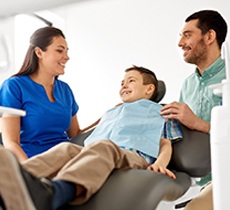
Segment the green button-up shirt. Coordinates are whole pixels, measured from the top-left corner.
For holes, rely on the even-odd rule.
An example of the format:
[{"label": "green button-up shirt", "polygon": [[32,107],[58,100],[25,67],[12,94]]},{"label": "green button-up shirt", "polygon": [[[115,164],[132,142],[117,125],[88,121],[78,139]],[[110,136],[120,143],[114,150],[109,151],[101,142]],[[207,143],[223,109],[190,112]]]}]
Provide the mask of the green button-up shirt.
[{"label": "green button-up shirt", "polygon": [[180,96],[180,102],[186,103],[198,117],[208,122],[210,122],[211,118],[211,111],[214,106],[219,105],[222,100],[222,97],[213,94],[213,90],[212,90],[208,87],[213,84],[221,83],[222,80],[226,78],[225,65],[224,61],[220,56],[211,66],[204,71],[202,75],[200,75],[198,69],[185,80],[183,84]]},{"label": "green button-up shirt", "polygon": [[[180,102],[188,104],[192,111],[200,118],[210,123],[211,117],[211,111],[213,107],[218,105],[222,102],[222,97],[213,94],[213,90],[208,87],[213,84],[221,83],[222,80],[226,78],[225,63],[223,59],[220,57],[200,75],[197,68],[194,73],[187,77],[183,84],[181,91],[180,98]],[[196,183],[202,186],[211,180],[211,172],[209,175],[203,178]]]}]

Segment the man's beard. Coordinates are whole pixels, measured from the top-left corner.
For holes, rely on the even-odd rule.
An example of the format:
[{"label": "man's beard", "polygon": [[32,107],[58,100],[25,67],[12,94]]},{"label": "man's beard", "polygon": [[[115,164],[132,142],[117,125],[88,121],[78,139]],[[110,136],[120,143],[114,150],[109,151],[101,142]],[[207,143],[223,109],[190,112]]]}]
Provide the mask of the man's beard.
[{"label": "man's beard", "polygon": [[190,55],[184,59],[187,63],[189,63],[197,65],[206,60],[207,56],[206,57],[207,48],[203,39],[201,39],[193,49]]}]

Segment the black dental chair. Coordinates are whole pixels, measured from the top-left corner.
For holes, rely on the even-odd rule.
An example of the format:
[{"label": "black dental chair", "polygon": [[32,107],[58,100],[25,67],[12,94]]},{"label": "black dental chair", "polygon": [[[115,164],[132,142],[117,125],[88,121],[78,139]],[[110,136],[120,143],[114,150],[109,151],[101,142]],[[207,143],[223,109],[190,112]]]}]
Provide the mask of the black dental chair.
[{"label": "black dental chair", "polygon": [[[209,135],[196,131],[192,131],[181,124],[183,136],[183,140],[173,144],[173,152],[169,168],[175,172],[177,178],[174,180],[163,174],[145,170],[114,170],[103,186],[89,201],[82,205],[76,206],[69,205],[62,208],[59,210],[155,210],[161,201],[174,201],[183,196],[187,192],[191,185],[191,177],[202,177],[207,175],[211,170],[210,148]],[[76,144],[83,145],[84,140],[92,131],[93,129],[70,140],[71,142]],[[161,80],[159,83],[159,91],[156,102],[158,102],[163,98],[166,89],[164,84]]]}]

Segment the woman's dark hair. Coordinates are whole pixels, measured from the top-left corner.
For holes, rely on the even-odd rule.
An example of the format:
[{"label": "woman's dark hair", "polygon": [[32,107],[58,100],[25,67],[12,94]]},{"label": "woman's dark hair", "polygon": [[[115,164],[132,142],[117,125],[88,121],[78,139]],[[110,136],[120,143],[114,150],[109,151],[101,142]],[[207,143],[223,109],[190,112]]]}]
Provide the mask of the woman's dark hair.
[{"label": "woman's dark hair", "polygon": [[154,101],[154,99],[156,96],[158,92],[158,81],[156,76],[155,73],[150,70],[143,67],[141,67],[133,65],[133,66],[125,70],[125,72],[128,72],[134,70],[139,72],[142,76],[143,80],[143,84],[145,85],[150,84],[154,84],[155,88],[155,90],[153,94],[150,99],[152,101]]},{"label": "woman's dark hair", "polygon": [[61,30],[54,27],[48,26],[49,27],[44,27],[39,29],[34,32],[30,38],[30,45],[28,49],[23,63],[18,73],[17,73],[13,76],[24,75],[29,75],[37,71],[38,67],[38,58],[35,52],[35,48],[38,47],[43,51],[46,51],[47,47],[52,44],[53,38],[56,37],[62,36],[64,39],[65,37],[62,31]]},{"label": "woman's dark hair", "polygon": [[221,49],[222,45],[222,44],[225,40],[227,33],[227,24],[225,20],[223,18],[217,11],[211,10],[203,10],[196,12],[186,18],[185,22],[189,22],[190,20],[194,20],[198,19],[198,23],[197,26],[201,31],[203,35],[207,33],[208,31],[212,29],[216,32],[217,42],[220,49]]}]

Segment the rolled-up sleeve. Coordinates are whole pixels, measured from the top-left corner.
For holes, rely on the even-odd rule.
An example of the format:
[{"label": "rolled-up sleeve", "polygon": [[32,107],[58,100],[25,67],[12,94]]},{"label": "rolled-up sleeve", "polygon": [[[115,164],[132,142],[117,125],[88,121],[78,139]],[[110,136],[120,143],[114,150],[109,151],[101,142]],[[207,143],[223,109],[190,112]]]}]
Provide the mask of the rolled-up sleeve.
[{"label": "rolled-up sleeve", "polygon": [[174,119],[167,119],[165,122],[163,130],[161,137],[162,138],[170,139],[173,142],[182,140],[183,137],[178,120]]}]

